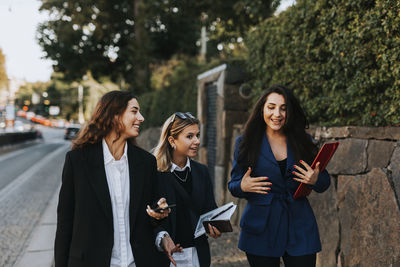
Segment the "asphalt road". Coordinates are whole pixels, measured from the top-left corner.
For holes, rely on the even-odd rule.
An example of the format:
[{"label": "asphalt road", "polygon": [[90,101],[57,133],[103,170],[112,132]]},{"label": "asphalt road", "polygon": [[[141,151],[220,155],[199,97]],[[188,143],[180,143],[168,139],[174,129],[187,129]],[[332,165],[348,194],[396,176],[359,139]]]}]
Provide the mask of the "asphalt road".
[{"label": "asphalt road", "polygon": [[32,231],[41,217],[51,198],[58,189],[61,182],[61,173],[65,155],[69,148],[71,142],[63,141],[64,130],[40,127],[44,137],[43,142],[33,144],[8,153],[0,155],[0,266],[13,266],[23,251]]}]

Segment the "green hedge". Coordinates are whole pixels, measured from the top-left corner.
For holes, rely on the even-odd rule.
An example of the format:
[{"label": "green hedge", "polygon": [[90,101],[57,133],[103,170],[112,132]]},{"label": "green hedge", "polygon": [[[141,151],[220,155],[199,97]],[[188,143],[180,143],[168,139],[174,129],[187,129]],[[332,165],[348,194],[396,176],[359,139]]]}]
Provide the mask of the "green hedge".
[{"label": "green hedge", "polygon": [[207,63],[201,63],[194,57],[181,57],[177,56],[166,62],[161,65],[153,66],[151,73],[151,91],[143,94],[139,96],[139,100],[145,120],[144,129],[150,127],[157,126],[161,126],[166,119],[172,114],[177,111],[186,112],[190,112],[195,116],[197,112],[197,76],[201,73],[221,63],[218,60]]},{"label": "green hedge", "polygon": [[248,55],[248,69],[252,76],[256,98],[261,90],[274,83],[290,84],[306,110],[311,123],[323,125],[359,125],[382,126],[400,124],[400,2],[396,0],[350,0],[298,0],[296,4],[276,17],[268,19],[250,32],[247,39]]}]

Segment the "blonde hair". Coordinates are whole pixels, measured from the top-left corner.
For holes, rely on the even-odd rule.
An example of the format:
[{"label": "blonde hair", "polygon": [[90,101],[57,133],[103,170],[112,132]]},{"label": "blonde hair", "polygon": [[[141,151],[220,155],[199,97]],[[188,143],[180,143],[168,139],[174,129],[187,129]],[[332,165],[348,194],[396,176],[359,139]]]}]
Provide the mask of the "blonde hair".
[{"label": "blonde hair", "polygon": [[177,139],[180,133],[187,127],[195,124],[199,125],[199,120],[191,115],[190,113],[185,113],[177,112],[170,116],[163,124],[161,133],[159,141],[153,152],[156,158],[157,162],[157,167],[158,171],[164,172],[170,170],[172,164],[173,152],[173,148],[167,139],[171,136],[175,139]]}]

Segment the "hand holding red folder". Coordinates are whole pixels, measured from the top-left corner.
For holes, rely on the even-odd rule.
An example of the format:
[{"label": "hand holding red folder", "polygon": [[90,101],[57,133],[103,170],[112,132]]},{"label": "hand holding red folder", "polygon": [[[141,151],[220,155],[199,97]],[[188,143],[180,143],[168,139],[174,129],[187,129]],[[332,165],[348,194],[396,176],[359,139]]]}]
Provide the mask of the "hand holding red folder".
[{"label": "hand holding red folder", "polygon": [[[316,157],[313,162],[311,166],[311,170],[316,168],[318,162],[319,164],[319,173],[323,171],[325,169],[331,158],[335,152],[339,144],[339,142],[334,142],[332,143],[328,143],[324,144]],[[293,196],[294,199],[307,196],[311,193],[312,189],[310,187],[303,183],[301,183]]]},{"label": "hand holding red folder", "polygon": [[296,177],[292,179],[305,184],[314,185],[318,179],[320,162],[316,162],[315,168],[311,168],[307,163],[301,160],[300,159],[300,163],[305,167],[303,168],[296,165],[292,166],[297,170],[292,172]]}]

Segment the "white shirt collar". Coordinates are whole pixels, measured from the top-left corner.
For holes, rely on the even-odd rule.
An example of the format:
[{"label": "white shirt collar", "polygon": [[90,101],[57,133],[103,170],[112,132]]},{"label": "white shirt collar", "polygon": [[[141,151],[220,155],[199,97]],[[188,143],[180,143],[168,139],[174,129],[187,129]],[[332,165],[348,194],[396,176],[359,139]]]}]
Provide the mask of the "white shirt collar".
[{"label": "white shirt collar", "polygon": [[172,172],[176,170],[177,171],[183,171],[187,168],[189,168],[189,172],[191,170],[190,161],[189,157],[188,156],[186,163],[186,165],[182,168],[181,168],[174,163],[172,161],[172,165],[170,171],[171,172]]},{"label": "white shirt collar", "polygon": [[[113,161],[117,161],[113,156],[110,151],[106,142],[104,138],[102,140],[103,151],[104,159],[104,163],[107,164]],[[124,148],[124,152],[120,160],[126,159],[127,157],[127,142],[125,142]]]}]

